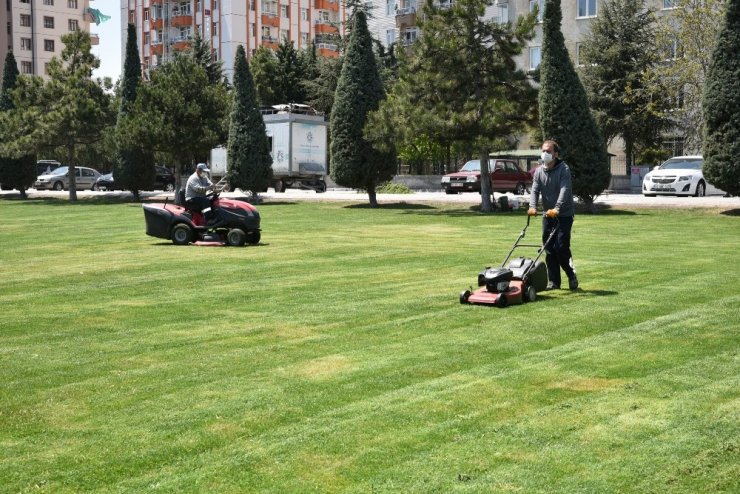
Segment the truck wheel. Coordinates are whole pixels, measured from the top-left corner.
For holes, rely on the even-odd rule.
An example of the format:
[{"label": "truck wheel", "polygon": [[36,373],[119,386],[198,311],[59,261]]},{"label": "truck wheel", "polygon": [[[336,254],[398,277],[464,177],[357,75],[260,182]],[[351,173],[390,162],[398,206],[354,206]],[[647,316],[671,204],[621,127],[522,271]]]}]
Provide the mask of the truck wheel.
[{"label": "truck wheel", "polygon": [[285,191],[285,187],[282,181],[280,180],[278,180],[274,182],[274,189],[276,193],[281,193]]},{"label": "truck wheel", "polygon": [[327,186],[326,187],[326,182],[322,180],[319,180],[315,189],[317,193],[322,193],[326,192]]},{"label": "truck wheel", "polygon": [[230,246],[240,247],[245,245],[246,240],[246,236],[244,232],[240,229],[235,228],[228,231],[227,236],[227,244]]},{"label": "truck wheel", "polygon": [[171,236],[173,244],[178,245],[188,245],[192,240],[193,236],[193,232],[192,228],[188,225],[183,223],[179,223],[173,228]]}]

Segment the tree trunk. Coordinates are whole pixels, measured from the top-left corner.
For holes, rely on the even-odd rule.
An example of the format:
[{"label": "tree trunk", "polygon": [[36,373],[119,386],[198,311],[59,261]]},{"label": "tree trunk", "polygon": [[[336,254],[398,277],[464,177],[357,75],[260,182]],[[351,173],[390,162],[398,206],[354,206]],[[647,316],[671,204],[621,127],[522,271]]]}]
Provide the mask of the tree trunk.
[{"label": "tree trunk", "polygon": [[369,202],[371,208],[378,208],[379,206],[377,201],[377,197],[375,183],[371,183],[373,184],[368,184],[367,190],[368,194]]},{"label": "tree trunk", "polygon": [[77,202],[76,179],[76,169],[73,163],[73,154],[71,148],[68,153],[68,159],[67,157],[68,165],[69,187],[69,202]]},{"label": "tree trunk", "polygon": [[486,212],[493,212],[493,206],[491,198],[492,191],[491,188],[490,176],[488,164],[488,149],[481,149],[480,153],[481,183],[481,211]]}]

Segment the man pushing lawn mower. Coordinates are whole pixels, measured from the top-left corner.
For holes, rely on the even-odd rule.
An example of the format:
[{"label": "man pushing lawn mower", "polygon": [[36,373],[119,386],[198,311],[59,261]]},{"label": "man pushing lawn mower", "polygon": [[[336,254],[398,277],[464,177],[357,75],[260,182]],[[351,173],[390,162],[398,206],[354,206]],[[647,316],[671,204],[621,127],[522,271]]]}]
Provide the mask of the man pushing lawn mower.
[{"label": "man pushing lawn mower", "polygon": [[559,289],[561,285],[561,267],[568,278],[568,285],[571,290],[576,290],[579,285],[570,248],[571,231],[575,213],[570,170],[566,163],[559,158],[560,147],[554,140],[546,140],[542,145],[542,153],[541,157],[543,165],[538,168],[534,174],[528,214],[535,217],[538,200],[541,196],[544,211],[542,238],[546,256],[546,262],[549,281],[548,289]]}]

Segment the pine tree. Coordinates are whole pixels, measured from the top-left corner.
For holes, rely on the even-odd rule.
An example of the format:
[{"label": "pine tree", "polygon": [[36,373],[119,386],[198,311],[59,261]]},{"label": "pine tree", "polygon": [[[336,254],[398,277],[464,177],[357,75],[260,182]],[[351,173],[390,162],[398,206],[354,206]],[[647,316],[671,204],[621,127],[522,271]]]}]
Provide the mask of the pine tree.
[{"label": "pine tree", "polygon": [[[155,179],[155,171],[153,154],[144,149],[137,143],[120,143],[117,147],[117,154],[113,169],[113,176],[117,186],[132,192],[135,201],[140,201],[139,191],[151,188]],[[136,36],[136,27],[132,24],[128,24],[126,51],[126,56],[124,64],[124,72],[121,87],[121,100],[117,122],[121,122],[129,117],[131,107],[135,101],[140,80],[140,62]]]},{"label": "pine tree", "polygon": [[253,79],[246,60],[246,54],[243,46],[238,45],[235,58],[233,82],[234,90],[234,98],[229,127],[227,168],[229,173],[231,186],[251,191],[253,196],[257,196],[258,192],[266,190],[272,178],[272,160],[269,143],[264,122],[257,105]]},{"label": "pine tree", "polygon": [[260,106],[268,106],[285,103],[276,82],[279,77],[279,66],[277,58],[272,50],[263,46],[259,46],[250,60],[250,69],[253,78],[257,101]]},{"label": "pine tree", "polygon": [[740,114],[740,59],[738,55],[740,48],[740,0],[728,0],[727,11],[708,73],[704,97],[703,108],[706,131],[703,154],[704,158],[703,174],[710,183],[732,195],[740,195]]},{"label": "pine tree", "polygon": [[306,76],[306,69],[303,63],[303,59],[290,40],[286,38],[280,44],[276,53],[278,64],[278,80],[276,81],[277,89],[276,91],[282,103],[305,103],[306,95],[304,88],[301,82]]},{"label": "pine tree", "polygon": [[377,185],[392,178],[396,168],[395,157],[390,152],[378,150],[365,137],[363,132],[369,113],[377,109],[380,102],[385,96],[372,47],[372,41],[367,26],[365,13],[360,10],[355,13],[355,18],[336,91],[330,122],[331,145],[330,143],[331,175],[334,181],[340,185],[367,190],[371,207],[378,207],[375,189]]},{"label": "pine tree", "polygon": [[541,81],[539,96],[539,112],[540,124],[545,139],[555,139],[561,147],[560,157],[568,164],[571,171],[574,195],[580,198],[592,212],[595,197],[608,187],[611,176],[606,145],[590,111],[585,90],[575,71],[566,48],[563,35],[561,31],[562,13],[559,0],[546,0],[543,21],[543,53],[540,67]]},{"label": "pine tree", "polygon": [[[17,158],[9,156],[0,156],[0,183],[6,188],[11,188],[18,189],[23,199],[27,199],[26,189],[32,185],[36,177],[35,156],[27,154]],[[19,74],[16,61],[12,51],[8,51],[5,60],[2,83],[2,87],[0,90],[0,112],[13,112],[15,108],[11,92],[16,86],[17,79]]]},{"label": "pine tree", "polygon": [[584,65],[582,71],[583,81],[588,93],[591,108],[604,138],[609,141],[617,137],[622,137],[628,168],[634,164],[638,152],[659,147],[661,134],[672,125],[668,115],[669,100],[665,98],[667,81],[650,81],[652,70],[659,62],[662,55],[655,42],[656,21],[655,12],[645,7],[645,0],[610,0],[600,5],[598,17],[590,23],[590,31],[585,37],[581,54]]}]

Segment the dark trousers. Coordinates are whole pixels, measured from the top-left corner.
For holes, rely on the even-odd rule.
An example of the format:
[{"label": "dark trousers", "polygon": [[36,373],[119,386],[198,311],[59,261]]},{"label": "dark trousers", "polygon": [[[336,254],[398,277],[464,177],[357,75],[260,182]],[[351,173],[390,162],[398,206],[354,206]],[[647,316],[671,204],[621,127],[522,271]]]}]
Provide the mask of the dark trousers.
[{"label": "dark trousers", "polygon": [[201,212],[205,209],[210,208],[211,204],[210,198],[203,196],[196,196],[186,201],[187,208],[196,211]]},{"label": "dark trousers", "polygon": [[572,256],[570,248],[571,233],[574,217],[569,217],[549,218],[545,217],[543,220],[543,243],[547,240],[553,228],[557,226],[559,221],[558,230],[549,243],[545,245],[546,257],[546,263],[550,282],[559,286],[561,283],[561,267],[569,279],[575,275],[575,268],[572,261]]}]

